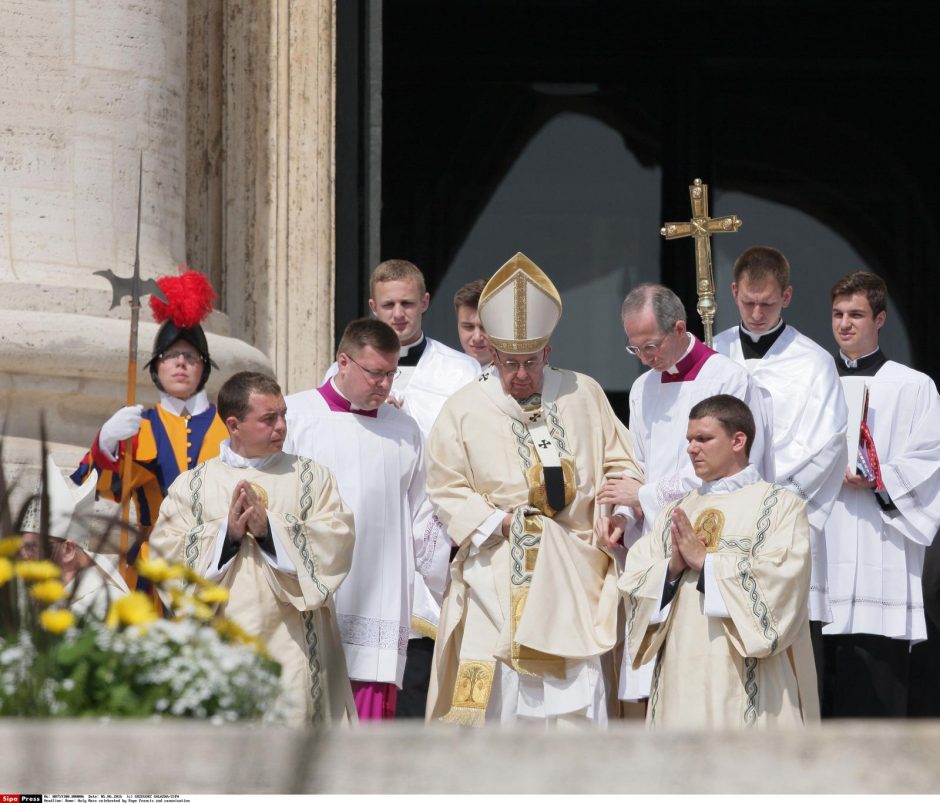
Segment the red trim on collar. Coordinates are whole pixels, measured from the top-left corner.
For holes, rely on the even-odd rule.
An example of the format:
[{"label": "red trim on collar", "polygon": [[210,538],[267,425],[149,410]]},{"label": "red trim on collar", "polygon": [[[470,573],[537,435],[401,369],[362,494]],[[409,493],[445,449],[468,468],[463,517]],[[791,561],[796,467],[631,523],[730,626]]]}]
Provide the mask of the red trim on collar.
[{"label": "red trim on collar", "polygon": [[706,362],[717,353],[708,347],[692,334],[694,342],[692,350],[676,364],[677,373],[673,374],[666,371],[661,371],[661,383],[691,381],[695,379]]},{"label": "red trim on collar", "polygon": [[351,409],[351,402],[340,395],[333,387],[330,381],[328,381],[316,389],[326,402],[330,410],[336,412],[350,412],[362,416],[376,418],[378,414],[378,409],[373,410]]}]

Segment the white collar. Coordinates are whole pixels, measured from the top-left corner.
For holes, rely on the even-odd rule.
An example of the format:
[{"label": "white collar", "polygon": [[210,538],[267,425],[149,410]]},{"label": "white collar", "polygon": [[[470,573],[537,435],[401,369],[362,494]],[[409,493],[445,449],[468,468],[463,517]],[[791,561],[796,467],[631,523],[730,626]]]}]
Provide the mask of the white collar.
[{"label": "white collar", "polygon": [[859,360],[863,360],[877,353],[880,347],[879,345],[876,349],[869,353],[861,356],[855,359],[852,359],[845,355],[840,349],[838,354],[848,368],[857,368]]},{"label": "white collar", "polygon": [[739,325],[740,330],[751,339],[753,343],[757,343],[761,338],[774,332],[781,328],[785,324],[781,315],[781,317],[778,324],[762,333],[753,333],[744,326],[743,322]]},{"label": "white collar", "polygon": [[400,347],[399,358],[406,357],[411,349],[417,347],[423,343],[425,339],[425,337],[422,332],[417,340],[409,345]]},{"label": "white collar", "polygon": [[191,416],[199,415],[207,410],[210,405],[207,392],[203,389],[187,399],[183,400],[172,396],[164,392],[161,392],[159,405],[172,414],[180,417],[185,406]]},{"label": "white collar", "polygon": [[234,452],[231,448],[230,439],[225,439],[220,445],[219,457],[223,464],[232,468],[248,468],[261,469],[281,454],[281,451],[265,457],[251,458],[244,457]]},{"label": "white collar", "polygon": [[695,338],[687,331],[687,336],[689,340],[689,343],[687,348],[681,357],[670,367],[665,370],[665,372],[674,375],[678,373],[678,369],[677,366],[680,361],[691,352],[695,344]]},{"label": "white collar", "polygon": [[749,465],[737,473],[720,479],[703,483],[700,489],[700,494],[725,493],[731,493],[761,480],[758,470],[753,464]]}]

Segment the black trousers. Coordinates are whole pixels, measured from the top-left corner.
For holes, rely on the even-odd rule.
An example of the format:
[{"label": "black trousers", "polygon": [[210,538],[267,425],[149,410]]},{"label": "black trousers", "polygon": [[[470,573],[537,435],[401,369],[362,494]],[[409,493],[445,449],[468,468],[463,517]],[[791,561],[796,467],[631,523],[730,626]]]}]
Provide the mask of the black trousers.
[{"label": "black trousers", "polygon": [[395,718],[424,718],[431,671],[431,666],[435,642],[431,638],[423,637],[409,640],[402,689],[398,692]]},{"label": "black trousers", "polygon": [[843,635],[823,636],[825,659],[825,667],[822,702],[822,718],[903,718],[907,716],[910,656],[908,641],[869,634],[849,634]]}]

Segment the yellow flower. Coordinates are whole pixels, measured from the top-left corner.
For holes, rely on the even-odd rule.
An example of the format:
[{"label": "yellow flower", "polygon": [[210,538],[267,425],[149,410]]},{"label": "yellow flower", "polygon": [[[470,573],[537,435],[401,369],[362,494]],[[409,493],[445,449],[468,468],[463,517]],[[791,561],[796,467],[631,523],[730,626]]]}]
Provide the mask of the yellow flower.
[{"label": "yellow flower", "polygon": [[4,557],[0,557],[0,586],[5,585],[13,577],[14,573],[13,565],[10,560]]},{"label": "yellow flower", "polygon": [[12,537],[0,539],[0,557],[6,558],[15,556],[21,547],[23,539],[20,537]]},{"label": "yellow flower", "polygon": [[201,587],[206,587],[214,584],[209,581],[197,572],[187,567],[184,567],[184,575],[187,582],[193,583]]},{"label": "yellow flower", "polygon": [[47,580],[35,583],[30,588],[30,592],[34,599],[45,604],[52,604],[62,599],[65,595],[65,586],[58,580]]},{"label": "yellow flower", "polygon": [[179,564],[170,565],[163,559],[155,559],[149,560],[144,558],[140,558],[135,562],[134,567],[139,574],[155,583],[162,583],[168,580],[173,580],[178,579],[184,576],[186,571],[185,567]]},{"label": "yellow flower", "polygon": [[255,649],[256,652],[263,656],[268,657],[268,653],[264,644],[259,638],[250,635],[234,621],[223,618],[217,618],[213,623],[214,628],[225,640],[249,646]]},{"label": "yellow flower", "polygon": [[58,578],[61,573],[59,567],[49,560],[31,561],[18,561],[15,566],[15,572],[18,577],[28,581],[43,581]]},{"label": "yellow flower", "polygon": [[213,585],[200,589],[196,594],[196,599],[205,604],[223,603],[227,602],[229,598],[229,591],[221,586]]},{"label": "yellow flower", "polygon": [[114,601],[109,610],[105,623],[112,628],[118,624],[131,625],[141,625],[154,621],[159,618],[149,597],[141,592],[133,592]]},{"label": "yellow flower", "polygon": [[75,618],[71,611],[64,609],[46,609],[40,613],[39,618],[40,623],[43,628],[50,633],[59,634],[72,627],[75,622]]}]

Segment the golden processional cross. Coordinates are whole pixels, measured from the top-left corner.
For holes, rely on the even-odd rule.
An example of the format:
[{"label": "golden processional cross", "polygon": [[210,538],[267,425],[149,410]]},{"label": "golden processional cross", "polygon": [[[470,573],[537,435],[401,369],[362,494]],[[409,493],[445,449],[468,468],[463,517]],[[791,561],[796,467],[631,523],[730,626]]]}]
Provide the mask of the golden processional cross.
[{"label": "golden processional cross", "polygon": [[735,214],[711,219],[708,214],[708,185],[703,184],[697,177],[689,188],[692,208],[692,218],[690,222],[666,223],[661,229],[661,234],[667,241],[690,236],[694,238],[696,266],[696,286],[698,297],[697,310],[703,322],[706,346],[712,347],[713,322],[717,309],[711,251],[710,239],[713,234],[737,231],[743,223]]}]

